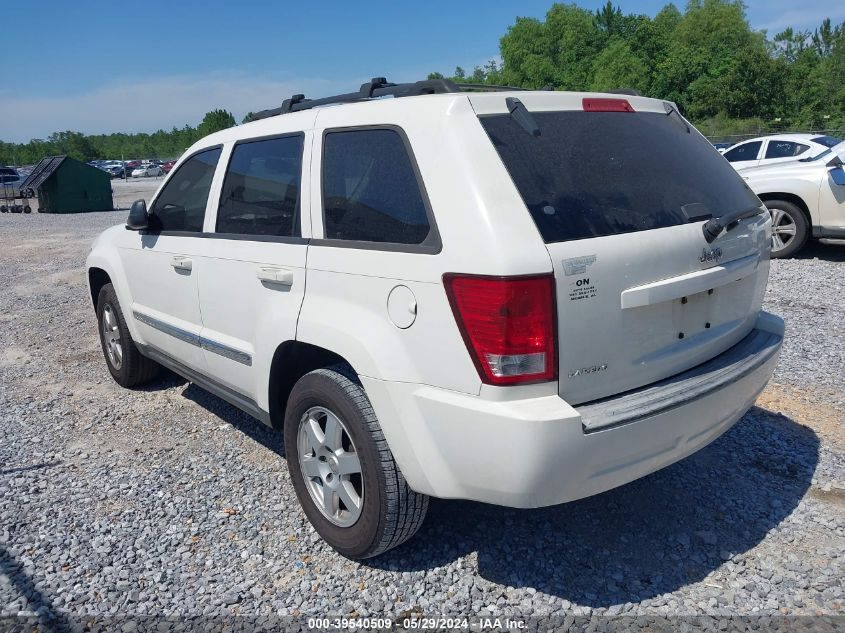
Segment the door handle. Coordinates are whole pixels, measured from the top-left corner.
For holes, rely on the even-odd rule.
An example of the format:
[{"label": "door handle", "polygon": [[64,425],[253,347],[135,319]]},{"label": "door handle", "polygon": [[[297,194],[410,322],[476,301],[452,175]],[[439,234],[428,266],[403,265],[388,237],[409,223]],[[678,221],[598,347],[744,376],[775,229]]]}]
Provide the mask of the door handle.
[{"label": "door handle", "polygon": [[170,265],[176,270],[191,271],[192,269],[192,261],[190,258],[182,256],[176,256],[171,259]]},{"label": "door handle", "polygon": [[292,270],[282,268],[268,267],[260,267],[257,272],[257,276],[259,280],[286,286],[292,286],[294,279],[294,274]]}]

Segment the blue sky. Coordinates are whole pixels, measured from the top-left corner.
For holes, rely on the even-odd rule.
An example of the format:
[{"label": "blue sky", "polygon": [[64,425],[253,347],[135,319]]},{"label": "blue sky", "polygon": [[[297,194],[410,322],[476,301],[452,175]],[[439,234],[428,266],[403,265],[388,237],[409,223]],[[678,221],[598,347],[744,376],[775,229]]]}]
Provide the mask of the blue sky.
[{"label": "blue sky", "polygon": [[[70,129],[90,133],[121,131],[146,131],[198,123],[205,111],[221,106],[232,111],[238,120],[248,111],[272,107],[291,94],[300,91],[312,97],[351,90],[373,75],[383,75],[396,82],[422,79],[432,70],[450,73],[457,64],[468,69],[498,55],[498,40],[517,15],[543,17],[552,0],[489,0],[444,2],[374,1],[269,2],[194,0],[147,3],[47,0],[37,3],[5,3],[2,23],[23,28],[4,28],[0,48],[7,67],[0,85],[0,139],[19,142],[44,137],[54,131]],[[746,0],[751,27],[776,32],[786,25],[813,29],[827,15],[837,22],[845,19],[845,3],[826,0]],[[666,3],[661,0],[616,0],[624,12],[655,14]],[[578,0],[579,5],[595,10],[605,0]]]}]

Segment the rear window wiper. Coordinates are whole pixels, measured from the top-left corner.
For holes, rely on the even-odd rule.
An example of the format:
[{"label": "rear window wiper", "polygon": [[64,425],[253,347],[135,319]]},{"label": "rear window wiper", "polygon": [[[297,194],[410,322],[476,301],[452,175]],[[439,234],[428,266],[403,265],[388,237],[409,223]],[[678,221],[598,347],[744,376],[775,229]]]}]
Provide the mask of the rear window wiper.
[{"label": "rear window wiper", "polygon": [[511,117],[527,132],[533,136],[541,136],[541,131],[536,121],[532,115],[518,98],[512,97],[506,97],[506,106]]},{"label": "rear window wiper", "polygon": [[710,244],[721,234],[723,230],[729,230],[735,226],[740,220],[753,217],[763,212],[763,208],[757,206],[729,212],[719,217],[708,220],[702,227],[705,240]]}]

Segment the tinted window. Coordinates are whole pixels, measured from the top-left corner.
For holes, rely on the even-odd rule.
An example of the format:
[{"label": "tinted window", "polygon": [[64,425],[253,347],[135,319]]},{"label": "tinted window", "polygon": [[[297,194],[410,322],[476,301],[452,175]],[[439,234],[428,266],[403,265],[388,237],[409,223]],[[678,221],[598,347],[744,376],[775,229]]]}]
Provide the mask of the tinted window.
[{"label": "tinted window", "polygon": [[829,136],[821,136],[810,139],[815,142],[829,148],[834,146],[842,142],[841,139]]},{"label": "tinted window", "polygon": [[633,113],[564,111],[532,113],[542,133],[535,137],[528,133],[509,115],[484,116],[481,121],[502,159],[545,241],[556,242],[673,226],[759,205],[759,201],[732,167],[725,163],[707,140],[695,133],[689,133],[678,119],[658,113]]},{"label": "tinted window", "polygon": [[757,141],[738,146],[724,153],[724,157],[730,162],[752,160],[756,160],[758,153],[763,142]]},{"label": "tinted window", "polygon": [[303,135],[238,144],[234,148],[223,185],[216,227],[217,232],[256,235],[288,236],[299,235],[299,224],[298,217]]},{"label": "tinted window", "polygon": [[217,148],[198,153],[186,161],[172,176],[156,200],[152,212],[154,217],[152,229],[163,231],[178,231],[201,232],[209,191],[216,166],[222,150]]},{"label": "tinted window", "polygon": [[788,158],[797,156],[809,149],[808,145],[794,142],[786,141],[770,140],[767,146],[765,158]]},{"label": "tinted window", "polygon": [[323,155],[323,197],[325,238],[408,244],[421,244],[430,232],[426,209],[411,159],[400,134],[392,129],[362,130],[330,132],[325,135]]}]

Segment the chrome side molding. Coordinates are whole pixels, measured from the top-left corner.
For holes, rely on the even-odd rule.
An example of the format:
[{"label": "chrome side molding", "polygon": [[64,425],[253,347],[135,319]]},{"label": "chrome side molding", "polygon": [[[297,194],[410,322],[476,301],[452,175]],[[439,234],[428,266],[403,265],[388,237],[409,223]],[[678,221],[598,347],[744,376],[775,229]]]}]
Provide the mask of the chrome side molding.
[{"label": "chrome side molding", "polygon": [[133,311],[134,318],[138,321],[156,329],[170,336],[247,366],[252,366],[252,359],[251,355],[214,340],[201,336],[137,311]]}]

